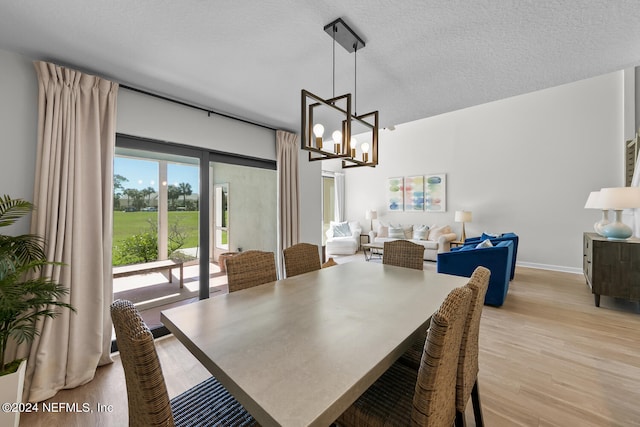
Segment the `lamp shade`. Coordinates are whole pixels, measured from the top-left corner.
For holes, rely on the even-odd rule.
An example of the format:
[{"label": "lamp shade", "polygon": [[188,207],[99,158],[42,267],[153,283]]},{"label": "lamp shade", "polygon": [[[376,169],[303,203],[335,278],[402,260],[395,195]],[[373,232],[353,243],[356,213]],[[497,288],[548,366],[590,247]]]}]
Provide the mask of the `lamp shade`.
[{"label": "lamp shade", "polygon": [[602,188],[598,197],[601,208],[617,210],[633,208],[640,208],[640,187],[617,187],[613,188]]},{"label": "lamp shade", "polygon": [[589,195],[584,207],[586,209],[602,209],[602,205],[600,203],[600,192],[598,191],[592,191]]},{"label": "lamp shade", "polygon": [[377,211],[375,210],[367,210],[366,213],[366,219],[371,219],[369,220],[376,219],[377,219]]},{"label": "lamp shade", "polygon": [[454,220],[456,222],[461,222],[463,223],[468,222],[472,222],[472,212],[468,211],[460,210],[462,211],[455,211]]}]

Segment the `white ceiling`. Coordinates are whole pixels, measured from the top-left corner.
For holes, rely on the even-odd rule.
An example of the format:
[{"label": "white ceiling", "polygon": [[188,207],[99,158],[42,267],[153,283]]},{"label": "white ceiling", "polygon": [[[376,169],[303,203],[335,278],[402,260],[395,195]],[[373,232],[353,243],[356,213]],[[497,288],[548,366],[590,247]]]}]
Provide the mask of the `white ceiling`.
[{"label": "white ceiling", "polygon": [[[393,125],[586,78],[640,64],[640,0],[449,0],[254,0],[25,0],[0,3],[0,48],[105,76],[124,84],[278,128],[300,131],[300,90],[304,88],[326,99],[332,95],[332,40],[322,27],[340,16],[367,42],[358,55],[357,113],[380,110],[381,127]],[[336,95],[353,91],[354,55],[336,46]]]}]

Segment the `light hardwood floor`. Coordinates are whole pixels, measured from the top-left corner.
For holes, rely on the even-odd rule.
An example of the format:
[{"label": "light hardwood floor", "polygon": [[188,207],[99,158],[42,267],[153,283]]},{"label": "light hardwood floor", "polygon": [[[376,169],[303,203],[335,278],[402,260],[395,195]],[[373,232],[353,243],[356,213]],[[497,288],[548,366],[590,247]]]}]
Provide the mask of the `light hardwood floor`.
[{"label": "light hardwood floor", "polygon": [[[485,306],[481,322],[479,386],[486,426],[640,426],[640,307],[636,304],[603,297],[600,308],[594,307],[592,294],[581,275],[524,268],[518,268],[504,306],[497,308]],[[23,414],[20,426],[122,426],[127,424],[127,404],[124,377],[118,355],[114,355],[114,364],[99,368],[93,381],[77,389],[60,391],[51,401],[114,405],[113,413],[71,414],[67,413]],[[206,378],[209,374],[173,336],[157,340],[157,345],[171,397]],[[363,261],[359,256],[336,258],[338,262]],[[470,403],[467,409],[468,425],[475,426]],[[425,268],[434,269],[435,263],[425,263]]]}]

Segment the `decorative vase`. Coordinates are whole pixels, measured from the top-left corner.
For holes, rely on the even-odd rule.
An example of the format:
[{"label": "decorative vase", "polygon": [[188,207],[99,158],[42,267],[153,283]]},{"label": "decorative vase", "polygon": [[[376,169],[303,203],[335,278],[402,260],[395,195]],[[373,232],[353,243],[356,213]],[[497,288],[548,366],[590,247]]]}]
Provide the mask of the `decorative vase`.
[{"label": "decorative vase", "polygon": [[[22,404],[22,399],[27,360],[23,359],[15,373],[0,376],[0,402],[4,404]],[[10,408],[11,409],[17,409],[14,411],[4,411],[5,407],[0,413],[0,426],[8,426],[18,427],[20,418],[20,407]]]}]

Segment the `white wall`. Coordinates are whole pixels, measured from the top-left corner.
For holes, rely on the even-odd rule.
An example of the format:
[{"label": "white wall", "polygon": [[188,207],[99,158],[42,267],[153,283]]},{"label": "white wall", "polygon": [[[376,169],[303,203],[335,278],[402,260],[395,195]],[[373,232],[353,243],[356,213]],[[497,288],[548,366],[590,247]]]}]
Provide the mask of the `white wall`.
[{"label": "white wall", "polygon": [[[360,168],[346,171],[346,210],[348,219],[360,220],[365,230],[370,228],[364,214],[367,209],[375,208],[383,220],[408,224],[450,224],[456,233],[460,234],[460,225],[453,222],[454,210],[464,209],[473,211],[473,222],[466,225],[467,236],[478,235],[483,232],[516,232],[520,237],[519,262],[524,265],[572,271],[582,271],[582,232],[591,230],[601,213],[583,208],[589,192],[603,187],[623,185],[624,107],[624,73],[620,71],[602,76],[470,108],[398,126],[395,131],[380,131],[379,164],[376,168]],[[388,177],[418,175],[432,173],[447,173],[447,213],[389,213],[386,208],[385,183]]]},{"label": "white wall", "polygon": [[116,129],[119,133],[165,141],[264,159],[276,160],[275,131],[213,114],[209,116],[206,112],[133,91],[121,88],[118,93]]},{"label": "white wall", "polygon": [[[22,198],[32,201],[35,172],[35,163],[37,143],[37,103],[38,89],[35,70],[31,61],[24,57],[0,49],[0,195],[9,195],[13,198]],[[11,229],[5,229],[1,232],[11,234],[28,232],[29,224],[27,219],[23,219]]]}]

